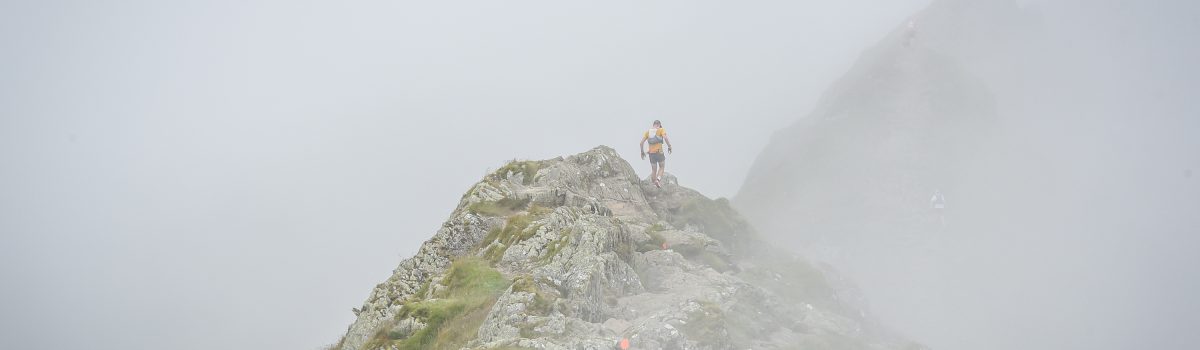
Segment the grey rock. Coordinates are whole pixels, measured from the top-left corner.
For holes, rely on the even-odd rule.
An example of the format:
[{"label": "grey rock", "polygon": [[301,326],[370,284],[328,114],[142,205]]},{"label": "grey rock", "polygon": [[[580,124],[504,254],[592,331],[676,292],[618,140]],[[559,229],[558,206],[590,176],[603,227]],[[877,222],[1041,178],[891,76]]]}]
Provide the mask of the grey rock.
[{"label": "grey rock", "polygon": [[[472,187],[443,226],[412,257],[401,262],[391,277],[372,290],[340,344],[340,349],[395,348],[394,344],[430,325],[425,315],[413,314],[407,305],[453,294],[454,287],[441,284],[454,260],[481,259],[513,283],[491,301],[467,342],[454,345],[462,348],[613,349],[620,339],[628,339],[636,349],[696,349],[793,348],[798,344],[863,344],[862,348],[898,349],[904,342],[873,325],[862,310],[836,300],[837,291],[813,287],[792,289],[798,286],[832,286],[823,273],[797,257],[775,250],[758,239],[751,226],[722,200],[713,200],[679,185],[676,177],[668,176],[662,189],[637,178],[632,168],[611,149],[603,146],[577,155],[535,162],[513,162]],[[810,274],[787,273],[799,267]]]}]

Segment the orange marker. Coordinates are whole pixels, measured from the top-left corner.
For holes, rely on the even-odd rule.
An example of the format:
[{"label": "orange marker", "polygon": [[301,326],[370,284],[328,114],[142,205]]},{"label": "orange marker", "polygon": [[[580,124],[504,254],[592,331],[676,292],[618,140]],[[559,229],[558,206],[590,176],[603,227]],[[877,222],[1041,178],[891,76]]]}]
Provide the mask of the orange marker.
[{"label": "orange marker", "polygon": [[626,338],[622,338],[619,343],[619,348],[622,350],[627,350],[629,347],[629,340]]},{"label": "orange marker", "polygon": [[666,242],[662,243],[662,248],[663,250],[667,250],[668,248],[668,246]]}]

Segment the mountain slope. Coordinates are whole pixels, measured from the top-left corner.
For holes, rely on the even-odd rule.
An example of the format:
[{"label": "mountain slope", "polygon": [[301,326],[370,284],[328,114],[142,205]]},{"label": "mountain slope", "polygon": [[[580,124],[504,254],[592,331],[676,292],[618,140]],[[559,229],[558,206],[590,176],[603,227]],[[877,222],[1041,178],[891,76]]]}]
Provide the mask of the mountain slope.
[{"label": "mountain slope", "polygon": [[980,183],[964,184],[965,175],[985,167],[979,154],[994,151],[988,147],[1004,128],[998,116],[996,85],[1006,94],[1029,82],[1012,82],[1013,54],[1008,50],[1034,21],[1010,0],[965,1],[961,0],[939,0],[912,18],[914,29],[902,25],[863,53],[851,69],[828,89],[811,114],[776,132],[755,162],[734,202],[764,233],[799,238],[805,243],[863,239],[866,231],[910,232],[927,230],[936,225],[929,209],[930,198],[936,189],[950,194],[950,200],[969,197],[964,193],[980,188]]},{"label": "mountain slope", "polygon": [[[849,233],[867,228],[858,225],[873,221],[891,226],[917,224],[923,219],[918,216],[934,189],[948,190],[955,184],[946,182],[962,170],[981,139],[988,137],[988,126],[996,116],[990,91],[956,61],[929,49],[903,46],[896,41],[868,50],[850,72],[833,86],[814,112],[791,127],[778,131],[757,159],[734,202],[755,222],[764,224],[762,230],[790,235],[819,235],[825,232]],[[771,220],[786,216],[795,220]]]},{"label": "mountain slope", "polygon": [[611,349],[624,337],[637,349],[742,349],[746,348],[893,349],[919,346],[892,337],[870,320],[851,286],[830,273],[794,256],[777,252],[758,239],[749,224],[722,199],[712,200],[669,179],[660,190],[637,178],[631,167],[610,148],[600,147],[574,156],[540,161],[515,161],[486,177],[467,192],[448,220],[414,257],[404,260],[389,279],[375,287],[364,304],[354,310],[357,318],[335,349],[486,348]]}]

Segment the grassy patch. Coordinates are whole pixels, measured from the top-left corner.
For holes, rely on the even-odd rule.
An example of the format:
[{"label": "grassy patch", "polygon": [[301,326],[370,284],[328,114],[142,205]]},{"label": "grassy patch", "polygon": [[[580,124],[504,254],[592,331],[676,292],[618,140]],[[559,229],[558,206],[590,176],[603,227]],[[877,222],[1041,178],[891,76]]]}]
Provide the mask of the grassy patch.
[{"label": "grassy patch", "polygon": [[530,206],[528,210],[529,215],[536,217],[543,217],[552,213],[554,209],[535,204]]},{"label": "grassy patch", "polygon": [[426,281],[422,286],[417,289],[409,299],[416,300],[424,299],[430,288],[430,281]]},{"label": "grassy patch", "polygon": [[792,294],[798,299],[819,300],[828,300],[835,290],[828,283],[824,274],[819,270],[806,261],[794,261],[786,264],[786,266],[774,270],[780,274],[782,281],[787,285],[780,289],[791,290]]},{"label": "grassy patch", "polygon": [[408,336],[391,330],[395,324],[395,320],[389,325],[381,328],[364,348],[371,349],[388,348],[393,347],[404,350],[411,349],[458,349],[475,337],[479,327],[502,291],[509,286],[509,281],[485,262],[475,258],[464,258],[453,263],[445,278],[439,283],[447,287],[435,294],[435,298],[427,301],[413,301],[405,304],[396,320],[408,317],[418,318],[427,323],[425,327]]},{"label": "grassy patch", "polygon": [[509,282],[503,275],[480,260],[472,258],[461,258],[453,263],[447,275],[440,283],[448,288],[438,292],[434,297],[443,298],[468,298],[478,296],[492,296],[497,295],[509,286]]},{"label": "grassy patch", "polygon": [[684,257],[695,262],[708,266],[719,272],[725,272],[731,270],[733,266],[726,258],[701,246],[688,244],[689,245],[679,245],[671,248],[679,253]]},{"label": "grassy patch", "polygon": [[535,218],[531,215],[516,215],[508,218],[504,226],[490,231],[481,244],[489,247],[484,253],[484,259],[493,263],[498,262],[508,247],[532,237],[536,234],[540,226],[530,227]]},{"label": "grassy patch", "polygon": [[710,345],[720,344],[726,342],[727,333],[725,324],[726,320],[724,313],[717,304],[707,301],[700,301],[701,308],[688,314],[687,324],[680,327],[682,332],[690,338],[696,340],[699,344]]},{"label": "grassy patch", "polygon": [[545,295],[538,287],[532,276],[524,275],[514,280],[512,288],[515,291],[530,293],[534,295],[534,299],[530,304],[526,305],[526,309],[530,314],[541,315],[548,315],[552,310],[555,297]]},{"label": "grassy patch", "polygon": [[732,270],[733,266],[726,258],[707,250],[702,250],[701,253],[693,258],[694,260],[711,267],[718,272],[726,272]]},{"label": "grassy patch", "polygon": [[691,224],[702,228],[705,234],[718,240],[731,249],[738,251],[749,246],[756,238],[750,225],[732,208],[727,200],[723,198],[712,200],[705,198],[697,198],[683,204],[674,219],[676,226]]},{"label": "grassy patch", "polygon": [[786,300],[797,303],[809,303],[822,306],[847,315],[857,315],[855,311],[848,309],[834,297],[836,291],[829,283],[824,273],[810,263],[804,260],[780,259],[763,259],[756,262],[756,268],[745,271],[740,276],[758,285],[774,292]]},{"label": "grassy patch", "polygon": [[507,249],[507,246],[499,245],[490,245],[484,253],[483,256],[488,262],[494,265],[496,263],[502,258]]},{"label": "grassy patch", "polygon": [[496,171],[495,174],[498,178],[508,179],[511,174],[522,174],[522,185],[531,185],[535,180],[538,170],[540,170],[542,163],[538,161],[512,161],[507,164]]},{"label": "grassy patch", "polygon": [[559,237],[546,245],[546,250],[542,255],[538,257],[537,262],[545,262],[558,255],[562,250],[564,248],[569,245],[571,239],[574,234],[574,231],[567,229],[563,229],[559,231]]},{"label": "grassy patch", "polygon": [[623,239],[618,241],[616,246],[614,250],[622,261],[629,263],[632,261],[633,253],[635,250],[633,245],[632,240],[627,239]]},{"label": "grassy patch", "polygon": [[468,207],[468,211],[477,214],[498,217],[508,216],[523,210],[529,205],[531,198],[515,198],[507,197],[496,201],[483,201],[472,204]]}]

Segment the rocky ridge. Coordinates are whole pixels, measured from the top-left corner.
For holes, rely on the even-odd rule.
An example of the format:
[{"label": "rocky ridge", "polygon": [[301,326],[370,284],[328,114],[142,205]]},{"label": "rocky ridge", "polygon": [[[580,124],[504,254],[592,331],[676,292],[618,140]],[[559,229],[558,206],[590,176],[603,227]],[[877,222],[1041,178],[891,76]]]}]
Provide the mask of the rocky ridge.
[{"label": "rocky ridge", "polygon": [[722,199],[713,200],[682,186],[670,175],[661,189],[639,179],[633,169],[610,148],[602,146],[580,154],[541,161],[513,161],[473,186],[435,235],[414,256],[401,262],[390,278],[376,286],[362,306],[353,309],[357,318],[334,349],[496,349],[615,349],[620,339],[628,339],[631,349],[904,349],[921,347],[892,336],[872,322],[855,290],[828,270],[772,248],[757,237],[752,227]]}]

